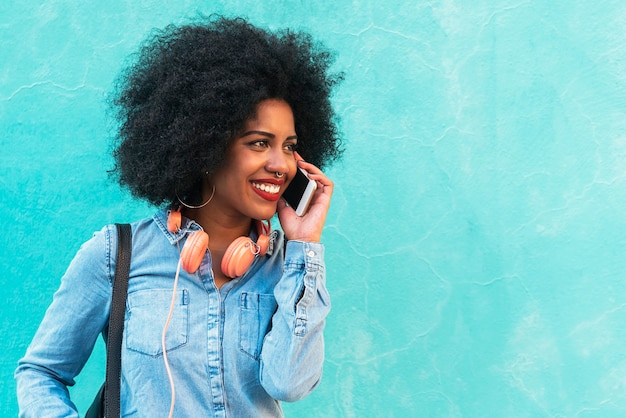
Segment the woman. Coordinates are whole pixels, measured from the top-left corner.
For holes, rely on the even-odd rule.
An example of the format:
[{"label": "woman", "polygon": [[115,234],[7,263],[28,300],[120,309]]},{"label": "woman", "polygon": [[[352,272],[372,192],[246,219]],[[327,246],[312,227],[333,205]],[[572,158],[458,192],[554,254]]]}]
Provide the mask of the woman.
[{"label": "woman", "polygon": [[[179,27],[171,26],[153,36],[142,48],[135,62],[121,76],[114,102],[120,126],[115,152],[115,176],[136,196],[158,207],[154,217],[133,223],[132,255],[122,352],[121,412],[123,416],[166,416],[171,409],[174,416],[282,417],[280,401],[295,401],[309,394],[320,381],[323,359],[323,330],[330,303],[325,285],[324,248],[320,240],[334,185],[319,169],[342,154],[329,96],[340,77],[329,73],[332,56],[303,33],[284,32],[272,33],[257,28],[240,19],[210,18],[205,21]],[[98,336],[107,327],[117,242],[115,228],[108,225],[82,246],[68,269],[36,335],[16,371],[20,416],[78,416],[66,390],[88,359]],[[280,197],[300,167],[318,184],[311,205],[301,217]],[[198,259],[186,260],[187,242],[203,236]],[[229,255],[242,237],[250,251],[253,255]],[[283,231],[269,231],[268,222],[277,213]],[[165,332],[165,352],[160,336]]]}]

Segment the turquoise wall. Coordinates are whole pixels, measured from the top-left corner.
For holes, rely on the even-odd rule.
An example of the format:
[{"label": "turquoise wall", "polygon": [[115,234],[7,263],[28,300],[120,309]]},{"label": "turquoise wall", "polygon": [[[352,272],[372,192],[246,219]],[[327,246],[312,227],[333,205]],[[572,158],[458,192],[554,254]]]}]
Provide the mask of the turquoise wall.
[{"label": "turquoise wall", "polygon": [[[152,209],[132,200],[107,179],[110,128],[103,101],[125,59],[152,28],[183,21],[198,11],[248,15],[256,24],[307,29],[339,53],[337,68],[347,70],[347,79],[334,98],[348,145],[344,161],[328,171],[336,183],[336,193],[324,236],[333,309],[327,324],[327,359],[323,383],[307,400],[285,407],[289,417],[614,417],[626,415],[626,189],[626,5],[622,0],[577,2],[545,0],[456,0],[226,1],[29,1],[0,3],[0,198],[2,303],[0,307],[0,416],[16,416],[13,370],[35,330],[66,267],[80,244],[105,223],[130,221],[151,214]],[[72,393],[83,409],[102,381],[104,352],[100,345]]]}]

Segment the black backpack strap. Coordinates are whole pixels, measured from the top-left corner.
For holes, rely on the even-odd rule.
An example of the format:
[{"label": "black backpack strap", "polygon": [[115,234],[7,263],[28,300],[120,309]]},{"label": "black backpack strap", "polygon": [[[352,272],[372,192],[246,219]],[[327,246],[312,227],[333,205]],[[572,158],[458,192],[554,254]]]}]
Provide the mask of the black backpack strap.
[{"label": "black backpack strap", "polygon": [[132,250],[132,233],[130,224],[116,224],[118,235],[118,241],[116,262],[109,322],[107,345],[105,396],[105,403],[104,407],[105,417],[120,417],[121,353],[121,347],[125,315],[129,273]]}]

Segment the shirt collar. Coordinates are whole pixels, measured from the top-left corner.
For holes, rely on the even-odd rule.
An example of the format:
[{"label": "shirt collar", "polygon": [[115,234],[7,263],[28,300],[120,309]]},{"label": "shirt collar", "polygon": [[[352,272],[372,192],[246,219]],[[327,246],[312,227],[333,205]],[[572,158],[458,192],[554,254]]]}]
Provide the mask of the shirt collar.
[{"label": "shirt collar", "polygon": [[[171,245],[177,245],[187,234],[190,231],[202,230],[202,227],[198,223],[191,219],[182,216],[182,224],[180,229],[176,232],[170,232],[167,228],[167,218],[169,214],[169,209],[161,209],[153,215],[153,219],[162,232],[169,241]],[[266,255],[270,255],[273,253],[275,241],[278,234],[276,230],[270,232],[270,244]],[[249,235],[250,238],[256,241],[258,235],[255,228],[251,228]]]}]

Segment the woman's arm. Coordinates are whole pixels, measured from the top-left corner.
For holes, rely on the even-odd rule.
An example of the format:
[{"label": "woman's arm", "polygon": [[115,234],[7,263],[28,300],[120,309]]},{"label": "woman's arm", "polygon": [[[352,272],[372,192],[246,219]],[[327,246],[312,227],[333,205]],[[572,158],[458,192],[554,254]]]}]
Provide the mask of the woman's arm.
[{"label": "woman's arm", "polygon": [[309,178],[316,181],[318,186],[308,211],[302,217],[298,217],[292,207],[287,207],[283,199],[279,202],[278,213],[282,228],[288,241],[285,254],[285,262],[283,275],[273,291],[279,308],[272,318],[272,326],[264,341],[261,356],[261,382],[267,392],[277,400],[294,401],[302,398],[313,390],[321,378],[324,355],[324,344],[323,331],[326,317],[330,309],[330,298],[326,288],[326,274],[324,260],[324,247],[320,241],[334,186],[332,182],[315,166],[301,160],[300,154],[295,153],[298,165],[309,173]]},{"label": "woman's arm", "polygon": [[98,233],[81,247],[62,279],[61,285],[54,297],[25,355],[19,362],[15,374],[17,382],[17,394],[21,417],[78,417],[76,407],[70,399],[67,387],[75,384],[74,378],[79,374],[90,355],[98,336],[107,324],[110,305],[112,272],[111,247],[112,240],[116,240],[108,226]]},{"label": "woman's arm", "polygon": [[296,241],[287,242],[284,274],[274,290],[274,295],[278,304],[278,308],[272,319],[271,331],[266,335],[261,353],[260,376],[263,387],[273,398],[284,401],[296,401],[309,394],[317,385],[321,377],[324,358],[324,344],[323,331],[326,317],[330,309],[330,299],[325,284],[324,248],[322,244]]}]

